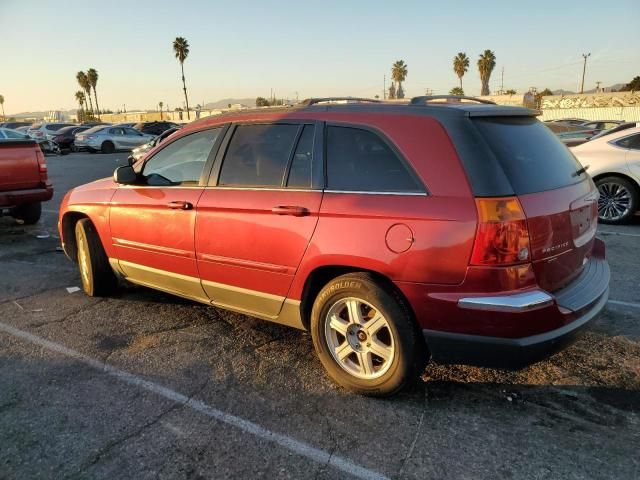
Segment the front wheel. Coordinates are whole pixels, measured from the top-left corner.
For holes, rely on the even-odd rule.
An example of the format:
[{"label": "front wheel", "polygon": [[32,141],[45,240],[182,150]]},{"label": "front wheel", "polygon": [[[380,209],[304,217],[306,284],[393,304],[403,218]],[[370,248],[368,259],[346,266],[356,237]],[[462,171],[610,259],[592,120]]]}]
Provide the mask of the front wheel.
[{"label": "front wheel", "polygon": [[117,286],[117,279],[109,263],[108,258],[104,250],[97,232],[89,219],[81,219],[76,223],[75,232],[77,251],[77,258],[81,279],[83,289],[88,296],[104,296],[113,292]]},{"label": "front wheel", "polygon": [[110,141],[106,141],[102,143],[101,148],[102,153],[109,154],[113,153],[115,151],[115,147],[113,143]]},{"label": "front wheel", "polygon": [[598,208],[599,222],[607,224],[622,224],[628,222],[638,209],[640,201],[637,186],[625,178],[610,176],[597,180],[596,185],[599,191],[600,195],[598,202]]},{"label": "front wheel", "polygon": [[311,330],[315,350],[328,373],[338,384],[357,393],[373,396],[388,396],[397,392],[415,380],[423,370],[428,358],[425,342],[404,300],[390,288],[386,288],[369,274],[359,273],[340,276],[328,283],[317,296],[312,309]]}]

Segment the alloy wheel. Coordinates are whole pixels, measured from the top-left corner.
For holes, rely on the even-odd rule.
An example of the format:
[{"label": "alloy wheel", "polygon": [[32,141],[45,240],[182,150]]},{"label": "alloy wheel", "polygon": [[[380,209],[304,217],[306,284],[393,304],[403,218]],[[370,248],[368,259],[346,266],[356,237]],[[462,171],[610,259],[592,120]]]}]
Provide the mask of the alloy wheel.
[{"label": "alloy wheel", "polygon": [[325,334],[327,345],[332,356],[339,366],[350,374],[356,377],[367,380],[378,378],[386,373],[393,362],[396,353],[393,332],[385,316],[375,307],[362,299],[351,297],[338,300],[331,306],[325,318]]},{"label": "alloy wheel", "polygon": [[598,188],[600,195],[598,202],[598,212],[601,219],[608,221],[616,221],[621,219],[629,213],[632,203],[632,193],[624,186],[614,182],[598,184]]}]

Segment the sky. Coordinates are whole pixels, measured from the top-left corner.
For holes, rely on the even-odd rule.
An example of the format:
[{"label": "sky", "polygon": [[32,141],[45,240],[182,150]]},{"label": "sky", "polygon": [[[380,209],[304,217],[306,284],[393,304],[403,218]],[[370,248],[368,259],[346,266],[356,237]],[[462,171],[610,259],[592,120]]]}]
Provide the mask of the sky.
[{"label": "sky", "polygon": [[480,83],[476,63],[479,54],[486,49],[494,50],[498,62],[489,83],[492,90],[499,90],[504,67],[504,88],[523,92],[532,87],[579,91],[583,64],[582,53],[590,53],[584,89],[594,88],[598,80],[604,86],[628,82],[640,73],[640,0],[595,1],[585,0],[521,2],[491,0],[475,1],[431,1],[324,0],[320,2],[288,1],[100,0],[0,0],[0,92],[7,113],[75,108],[76,72],[93,67],[99,72],[98,97],[101,108],[155,109],[160,101],[172,108],[184,105],[180,69],[171,47],[176,36],[186,37],[191,50],[184,66],[191,106],[226,98],[268,97],[272,88],[278,97],[293,98],[346,95],[371,97],[382,94],[385,74],[388,88],[392,62],[401,59],[408,64],[408,76],[403,86],[407,97],[424,94],[428,88],[439,95],[460,84],[451,67],[456,52],[466,52],[472,63],[462,82],[466,94],[479,95]]}]

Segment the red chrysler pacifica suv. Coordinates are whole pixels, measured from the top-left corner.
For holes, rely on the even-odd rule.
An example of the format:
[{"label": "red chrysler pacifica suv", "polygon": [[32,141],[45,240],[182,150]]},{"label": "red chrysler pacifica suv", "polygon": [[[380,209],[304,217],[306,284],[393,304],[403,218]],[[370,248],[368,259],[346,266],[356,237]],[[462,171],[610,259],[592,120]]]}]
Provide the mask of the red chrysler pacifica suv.
[{"label": "red chrysler pacifica suv", "polygon": [[106,295],[115,289],[119,278],[212,305],[310,331],[321,362],[333,380],[354,391],[371,395],[393,394],[421,373],[427,361],[518,368],[544,358],[571,341],[576,332],[600,312],[607,300],[610,274],[603,243],[595,237],[598,191],[582,166],[529,109],[500,106],[473,99],[418,97],[405,104],[364,101],[333,102],[326,99],[307,100],[300,107],[239,112],[195,121],[155,148],[135,165],[117,168],[113,176],[70,190],[61,205],[59,227],[65,253],[79,265],[83,288],[88,295]]}]

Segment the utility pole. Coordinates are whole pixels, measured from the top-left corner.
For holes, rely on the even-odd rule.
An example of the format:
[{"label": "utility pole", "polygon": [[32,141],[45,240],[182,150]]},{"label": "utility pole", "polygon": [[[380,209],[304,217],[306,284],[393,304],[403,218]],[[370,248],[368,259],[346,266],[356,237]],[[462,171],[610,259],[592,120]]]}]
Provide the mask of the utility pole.
[{"label": "utility pole", "polygon": [[504,67],[502,67],[501,78],[501,93],[504,93]]},{"label": "utility pole", "polygon": [[386,100],[386,75],[387,74],[383,75],[383,100]]},{"label": "utility pole", "polygon": [[587,58],[592,54],[590,53],[586,54],[582,54],[584,61],[582,79],[580,93],[582,94],[584,90],[584,83],[586,68]]},{"label": "utility pole", "polygon": [[600,87],[601,81],[596,81],[596,93],[599,93],[601,91]]}]

